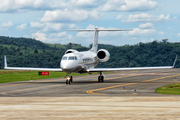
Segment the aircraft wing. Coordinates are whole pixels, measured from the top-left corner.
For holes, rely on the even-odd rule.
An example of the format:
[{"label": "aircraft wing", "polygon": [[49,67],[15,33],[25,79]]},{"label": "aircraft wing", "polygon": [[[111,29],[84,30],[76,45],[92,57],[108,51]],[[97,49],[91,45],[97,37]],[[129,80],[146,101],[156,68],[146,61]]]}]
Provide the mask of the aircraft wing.
[{"label": "aircraft wing", "polygon": [[129,68],[131,67],[127,68],[96,68],[88,69],[87,72],[99,72],[114,71],[118,71],[133,70],[141,70],[156,69],[170,69],[174,68],[177,58],[177,54],[176,57],[174,61],[173,66],[165,66],[151,67],[133,67]]},{"label": "aircraft wing", "polygon": [[24,70],[37,71],[56,71],[59,72],[57,71],[62,72],[62,69],[58,68],[35,68],[21,67],[4,67],[4,69],[9,70]]},{"label": "aircraft wing", "polygon": [[57,71],[62,72],[62,69],[60,68],[34,68],[28,67],[30,68],[26,67],[8,67],[7,65],[6,56],[4,56],[4,69],[9,70],[25,70],[38,71]]},{"label": "aircraft wing", "polygon": [[119,71],[132,70],[141,70],[154,69],[166,69],[170,68],[169,69],[174,67],[172,66],[164,66],[162,67],[139,67],[125,68],[98,68],[88,69],[87,72],[100,72],[113,71]]}]

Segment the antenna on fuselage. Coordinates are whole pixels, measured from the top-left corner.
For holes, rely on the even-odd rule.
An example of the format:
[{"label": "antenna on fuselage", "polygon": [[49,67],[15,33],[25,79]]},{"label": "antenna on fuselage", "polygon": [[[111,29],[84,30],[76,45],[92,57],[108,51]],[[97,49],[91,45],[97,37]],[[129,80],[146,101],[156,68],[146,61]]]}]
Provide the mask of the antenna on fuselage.
[{"label": "antenna on fuselage", "polygon": [[98,29],[98,27],[97,27],[93,30],[87,30],[89,29],[85,30],[66,30],[69,31],[95,31],[94,35],[94,39],[92,47],[90,50],[91,51],[96,53],[98,49],[98,32],[101,31],[131,31],[134,29]]}]

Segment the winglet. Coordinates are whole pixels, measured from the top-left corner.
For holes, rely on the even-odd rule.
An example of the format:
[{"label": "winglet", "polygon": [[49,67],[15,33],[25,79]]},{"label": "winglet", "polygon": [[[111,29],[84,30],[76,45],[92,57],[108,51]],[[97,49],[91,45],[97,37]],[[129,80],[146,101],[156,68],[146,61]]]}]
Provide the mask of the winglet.
[{"label": "winglet", "polygon": [[4,56],[4,68],[7,68],[7,65],[6,56]]},{"label": "winglet", "polygon": [[173,68],[174,68],[176,63],[177,57],[178,56],[177,54],[173,64]]}]

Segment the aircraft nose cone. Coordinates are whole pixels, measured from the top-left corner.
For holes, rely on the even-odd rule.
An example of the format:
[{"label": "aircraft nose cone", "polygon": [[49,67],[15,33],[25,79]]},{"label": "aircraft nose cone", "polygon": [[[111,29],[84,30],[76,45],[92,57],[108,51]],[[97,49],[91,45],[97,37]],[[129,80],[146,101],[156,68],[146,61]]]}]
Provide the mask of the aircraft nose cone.
[{"label": "aircraft nose cone", "polygon": [[71,66],[72,68],[71,64],[69,64],[61,63],[61,69],[66,72],[71,71]]}]

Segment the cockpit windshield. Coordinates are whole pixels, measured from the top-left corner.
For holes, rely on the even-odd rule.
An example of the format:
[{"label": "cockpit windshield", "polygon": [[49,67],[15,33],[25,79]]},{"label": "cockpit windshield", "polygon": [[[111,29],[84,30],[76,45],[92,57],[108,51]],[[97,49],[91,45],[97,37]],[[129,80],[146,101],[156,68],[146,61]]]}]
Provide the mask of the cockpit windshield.
[{"label": "cockpit windshield", "polygon": [[75,56],[72,56],[68,57],[63,57],[62,60],[77,60],[77,57]]},{"label": "cockpit windshield", "polygon": [[77,57],[75,56],[70,56],[68,60],[77,60]]}]

